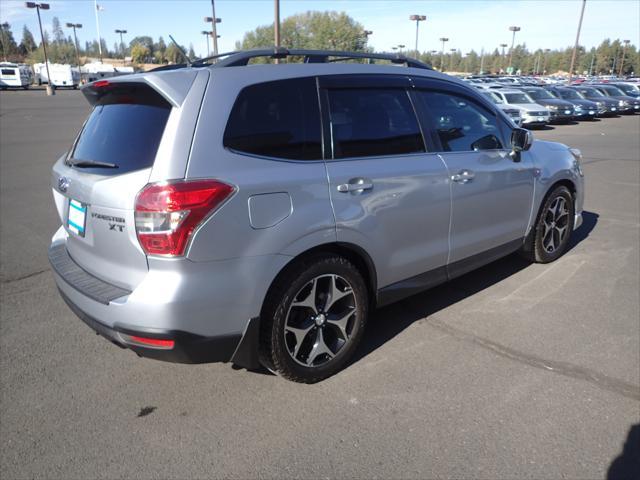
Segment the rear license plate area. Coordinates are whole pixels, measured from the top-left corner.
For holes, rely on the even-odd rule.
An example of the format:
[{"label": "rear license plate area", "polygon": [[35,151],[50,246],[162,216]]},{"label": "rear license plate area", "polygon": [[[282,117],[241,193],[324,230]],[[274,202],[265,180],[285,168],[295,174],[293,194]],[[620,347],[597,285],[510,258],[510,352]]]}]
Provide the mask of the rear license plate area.
[{"label": "rear license plate area", "polygon": [[87,205],[75,200],[71,199],[69,200],[68,217],[67,226],[69,230],[79,236],[84,237],[85,233],[86,221]]}]

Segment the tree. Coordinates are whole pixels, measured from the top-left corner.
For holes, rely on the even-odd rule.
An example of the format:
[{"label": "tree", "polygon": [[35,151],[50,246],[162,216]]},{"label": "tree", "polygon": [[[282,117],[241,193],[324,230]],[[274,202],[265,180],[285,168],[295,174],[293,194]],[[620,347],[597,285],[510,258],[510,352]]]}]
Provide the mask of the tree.
[{"label": "tree", "polygon": [[52,31],[55,44],[56,43],[60,44],[65,42],[64,32],[63,31],[59,20],[57,16],[52,18]]},{"label": "tree", "polygon": [[192,60],[196,59],[196,56],[193,45],[194,44],[190,43],[188,52],[188,56],[190,60]]},{"label": "tree", "polygon": [[26,25],[23,25],[22,38],[20,45],[19,44],[20,53],[25,56],[31,53],[35,49],[37,48],[37,45],[33,36],[33,35],[27,27]]},{"label": "tree", "polygon": [[162,36],[160,36],[158,42],[154,46],[154,57],[157,63],[166,63],[166,56],[165,58],[167,47]]},{"label": "tree", "polygon": [[5,22],[6,23],[0,24],[0,37],[1,49],[3,57],[5,61],[16,56],[18,52],[18,48],[13,36],[13,34],[9,23]]},{"label": "tree", "polygon": [[[182,63],[186,62],[182,53],[175,44],[171,43],[166,49],[165,53],[165,57],[168,62],[176,64]],[[184,47],[180,47],[183,49],[184,51]]]},{"label": "tree", "polygon": [[[154,43],[152,37],[148,36],[137,36],[130,41],[129,45],[131,49],[137,44],[141,45],[146,48],[148,51],[147,57],[154,55]],[[130,51],[133,58],[133,50]]]},{"label": "tree", "polygon": [[[367,37],[364,33],[364,27],[345,13],[331,12],[310,12],[294,15],[284,19],[281,25],[281,45],[291,48],[312,49],[326,49],[356,51],[362,51],[366,50]],[[242,41],[237,43],[236,47],[240,49],[262,48],[272,46],[274,42],[274,29],[272,24],[258,27],[253,31],[246,33]]]},{"label": "tree", "polygon": [[134,43],[131,48],[131,52],[132,62],[137,63],[146,63],[150,55],[150,51],[148,47],[147,47],[141,43]]}]

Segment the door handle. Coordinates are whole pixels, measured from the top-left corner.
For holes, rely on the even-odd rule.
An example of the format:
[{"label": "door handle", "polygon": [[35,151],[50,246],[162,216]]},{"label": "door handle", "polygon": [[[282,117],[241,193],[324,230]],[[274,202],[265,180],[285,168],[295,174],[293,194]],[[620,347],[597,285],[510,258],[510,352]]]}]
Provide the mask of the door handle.
[{"label": "door handle", "polygon": [[344,193],[352,192],[353,193],[362,193],[367,190],[371,190],[373,187],[373,183],[371,180],[363,178],[354,178],[350,179],[348,183],[338,185],[337,188],[338,191]]},{"label": "door handle", "polygon": [[472,181],[475,177],[475,173],[469,170],[465,169],[451,176],[451,180],[454,182],[463,184]]}]

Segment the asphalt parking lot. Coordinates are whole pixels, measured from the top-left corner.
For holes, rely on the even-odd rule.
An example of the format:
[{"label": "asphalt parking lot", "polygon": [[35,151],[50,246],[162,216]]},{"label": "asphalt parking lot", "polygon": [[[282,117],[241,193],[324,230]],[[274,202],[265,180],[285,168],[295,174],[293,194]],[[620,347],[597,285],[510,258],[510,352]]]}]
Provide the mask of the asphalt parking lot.
[{"label": "asphalt parking lot", "polygon": [[0,478],[288,478],[578,478],[632,478],[640,451],[640,114],[535,131],[536,138],[559,141],[583,150],[586,191],[584,225],[575,233],[569,253],[551,265],[531,265],[513,255],[440,287],[376,312],[356,361],[341,373],[317,385],[297,385],[270,375],[237,370],[226,364],[187,366],[140,359],[93,334],[70,312],[56,291],[47,258],[48,241],[59,224],[49,188],[51,165],[68,147],[90,108],[78,91],[60,91],[53,98],[36,91],[0,93],[0,381]]}]

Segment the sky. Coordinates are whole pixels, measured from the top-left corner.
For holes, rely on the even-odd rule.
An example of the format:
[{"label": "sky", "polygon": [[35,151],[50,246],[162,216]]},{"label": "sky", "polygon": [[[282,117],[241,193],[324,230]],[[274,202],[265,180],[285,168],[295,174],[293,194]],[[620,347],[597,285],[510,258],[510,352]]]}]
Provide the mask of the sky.
[{"label": "sky", "polygon": [[[377,50],[389,50],[400,43],[413,50],[415,43],[415,23],[408,20],[411,14],[427,15],[427,20],[420,24],[419,51],[441,50],[440,37],[449,37],[446,49],[457,49],[465,53],[471,50],[492,50],[502,43],[511,44],[510,25],[522,27],[516,36],[516,43],[525,43],[529,49],[546,48],[563,48],[574,44],[582,0],[386,0],[281,0],[281,19],[294,14],[312,10],[344,11],[373,33],[369,38],[369,44]],[[102,0],[97,2],[104,10],[99,12],[100,32],[110,49],[119,38],[114,29],[126,29],[125,43],[139,35],[150,35],[155,40],[162,35],[167,43],[169,33],[182,45],[193,44],[197,55],[202,56],[207,52],[206,37],[199,32],[210,29],[202,17],[212,15],[210,0]],[[580,43],[588,48],[598,45],[605,38],[629,39],[635,45],[640,44],[640,0],[587,0]],[[218,26],[220,52],[231,51],[246,32],[273,22],[274,0],[215,0],[216,16],[223,20]],[[52,18],[57,15],[63,25],[67,22],[82,23],[84,27],[77,32],[80,44],[97,38],[94,0],[50,0],[51,10],[41,11],[44,28],[50,31]],[[0,0],[0,22],[10,22],[16,42],[20,41],[22,27],[25,23],[39,41],[36,11],[24,8],[24,1]]]}]

